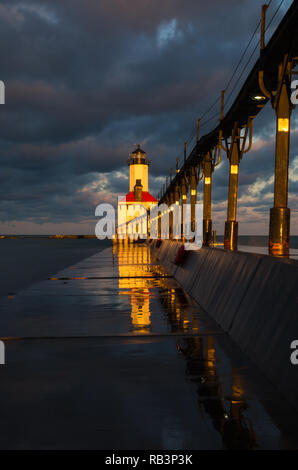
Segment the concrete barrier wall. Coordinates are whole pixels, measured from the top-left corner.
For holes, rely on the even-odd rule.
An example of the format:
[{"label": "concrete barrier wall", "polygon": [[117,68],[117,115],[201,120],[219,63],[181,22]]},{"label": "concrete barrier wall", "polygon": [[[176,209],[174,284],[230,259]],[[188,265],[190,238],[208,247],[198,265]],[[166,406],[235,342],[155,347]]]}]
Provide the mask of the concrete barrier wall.
[{"label": "concrete barrier wall", "polygon": [[162,240],[161,244],[157,249],[156,244],[156,239],[151,244],[152,252],[156,258],[156,260],[160,262],[165,268],[169,274],[174,275],[178,267],[174,264],[175,257],[180,245],[176,242],[166,240]]},{"label": "concrete barrier wall", "polygon": [[239,346],[258,366],[292,404],[298,409],[298,365],[292,365],[290,361],[291,350],[290,345],[293,340],[298,339],[298,261],[284,260],[267,256],[241,252],[228,252],[221,249],[213,249],[203,248],[197,251],[190,251],[183,266],[176,267],[173,263],[177,252],[181,243],[164,240],[159,249],[152,244],[152,252],[169,273],[173,275],[184,289],[200,304],[235,341]]}]

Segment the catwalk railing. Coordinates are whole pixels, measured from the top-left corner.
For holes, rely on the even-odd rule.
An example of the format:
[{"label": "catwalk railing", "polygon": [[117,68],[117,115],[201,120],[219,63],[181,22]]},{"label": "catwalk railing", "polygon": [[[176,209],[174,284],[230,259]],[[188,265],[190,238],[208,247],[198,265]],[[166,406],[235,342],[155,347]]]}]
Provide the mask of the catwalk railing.
[{"label": "catwalk railing", "polygon": [[[201,180],[204,186],[203,211],[203,243],[207,246],[211,244],[212,232],[212,184],[217,183],[213,176],[214,170],[225,152],[229,161],[229,174],[227,212],[224,236],[225,249],[237,249],[238,232],[237,211],[239,164],[244,154],[248,153],[252,146],[253,124],[255,118],[265,105],[270,101],[276,116],[275,168],[274,183],[274,206],[270,211],[269,248],[270,254],[287,255],[289,251],[290,225],[290,210],[288,206],[288,183],[290,122],[291,112],[295,105],[296,87],[297,83],[293,80],[295,66],[298,62],[298,2],[295,0],[283,18],[266,46],[265,45],[266,4],[262,8],[260,47],[260,57],[252,68],[245,82],[230,108],[224,116],[224,91],[221,95],[221,109],[219,124],[209,133],[199,138],[199,119],[198,121],[196,142],[188,156],[185,147],[184,164],[180,169],[176,164],[176,175],[168,180],[161,190],[158,205],[166,204],[169,208],[174,203],[183,206],[187,201],[188,192],[190,196],[192,226],[195,224],[195,205],[197,201],[198,184]],[[169,236],[173,238],[173,218],[170,213],[169,226]]]}]

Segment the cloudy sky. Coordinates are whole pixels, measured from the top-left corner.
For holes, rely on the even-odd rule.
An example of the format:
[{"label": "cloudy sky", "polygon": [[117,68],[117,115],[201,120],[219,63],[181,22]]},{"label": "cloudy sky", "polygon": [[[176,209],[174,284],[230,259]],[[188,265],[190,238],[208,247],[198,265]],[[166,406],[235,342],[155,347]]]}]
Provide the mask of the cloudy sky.
[{"label": "cloudy sky", "polygon": [[[96,205],[102,202],[114,202],[118,194],[125,194],[128,190],[128,175],[127,158],[137,142],[143,146],[152,162],[150,169],[150,190],[156,196],[178,155],[182,161],[183,143],[191,134],[197,117],[201,117],[211,106],[227,83],[259,20],[262,0],[81,0],[0,0],[0,78],[6,84],[6,104],[0,108],[0,233],[94,233]],[[275,122],[273,111],[269,103],[255,121],[254,143],[251,152],[245,155],[240,167],[238,220],[241,234],[267,234],[269,209],[273,203],[274,142]],[[298,115],[294,109],[292,117],[291,160],[289,205],[292,211],[291,228],[292,234],[298,234]],[[214,175],[213,196],[213,220],[218,233],[223,233],[228,185],[227,161],[226,156]],[[257,57],[257,50],[239,80],[240,75],[258,39],[258,34],[254,39],[230,86],[230,103]],[[202,135],[216,125],[218,103],[202,121]],[[267,32],[268,39],[292,1],[285,0]],[[281,0],[273,0],[267,14],[269,21]]]}]

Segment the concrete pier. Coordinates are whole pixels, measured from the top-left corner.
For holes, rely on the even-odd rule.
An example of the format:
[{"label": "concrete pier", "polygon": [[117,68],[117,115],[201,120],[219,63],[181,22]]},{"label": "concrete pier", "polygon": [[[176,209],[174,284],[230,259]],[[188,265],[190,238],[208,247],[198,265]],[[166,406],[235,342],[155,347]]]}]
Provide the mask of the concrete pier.
[{"label": "concrete pier", "polygon": [[[294,409],[202,307],[188,295],[173,277],[173,271],[164,269],[145,243],[113,246],[58,273],[49,273],[48,280],[35,284],[14,297],[1,302],[0,329],[6,352],[6,364],[0,367],[0,410],[1,418],[0,449],[193,449],[289,449],[298,447],[298,435],[296,428],[298,414]],[[170,255],[165,262],[173,264]]]},{"label": "concrete pier", "polygon": [[189,294],[230,336],[282,393],[289,402],[298,410],[298,367],[291,363],[290,358],[292,351],[290,347],[292,342],[298,339],[297,309],[298,301],[297,287],[298,283],[298,264],[297,259],[286,259],[239,251],[232,252],[216,248],[204,248],[187,252],[187,256],[182,266],[174,265],[175,255],[182,243],[163,241],[162,247],[158,248],[154,240],[151,247],[154,257],[159,260]]}]

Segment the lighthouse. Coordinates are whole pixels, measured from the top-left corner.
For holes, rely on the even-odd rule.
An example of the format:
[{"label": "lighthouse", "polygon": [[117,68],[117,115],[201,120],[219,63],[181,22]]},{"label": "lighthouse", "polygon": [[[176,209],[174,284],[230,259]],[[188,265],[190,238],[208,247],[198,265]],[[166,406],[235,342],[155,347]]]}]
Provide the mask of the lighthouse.
[{"label": "lighthouse", "polygon": [[[156,205],[158,201],[150,194],[148,186],[148,169],[151,162],[147,157],[146,152],[138,145],[136,149],[130,153],[127,163],[129,167],[129,191],[124,198],[121,199],[118,204],[118,228],[123,225],[122,221],[126,219],[126,223],[144,213],[144,208],[146,211],[151,208],[151,206]],[[131,211],[129,207],[133,205],[133,211]],[[120,232],[118,229],[118,236],[122,231],[120,228]]]},{"label": "lighthouse", "polygon": [[130,157],[128,158],[129,174],[129,191],[126,195],[126,202],[133,203],[137,203],[141,202],[146,208],[150,208],[153,202],[155,205],[158,201],[149,193],[148,188],[148,168],[151,162],[147,157],[145,151],[140,148],[139,144],[136,149],[132,152]]}]

